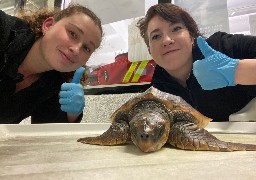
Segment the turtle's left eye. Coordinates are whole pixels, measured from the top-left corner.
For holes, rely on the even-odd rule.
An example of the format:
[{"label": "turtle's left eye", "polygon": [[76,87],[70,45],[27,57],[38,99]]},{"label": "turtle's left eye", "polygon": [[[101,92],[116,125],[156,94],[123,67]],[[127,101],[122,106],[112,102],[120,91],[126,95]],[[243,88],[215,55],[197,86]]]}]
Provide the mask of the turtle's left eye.
[{"label": "turtle's left eye", "polygon": [[164,128],[161,127],[159,133],[159,137],[161,137],[164,133]]},{"label": "turtle's left eye", "polygon": [[158,122],[157,125],[158,128],[160,128],[164,125],[162,123]]}]

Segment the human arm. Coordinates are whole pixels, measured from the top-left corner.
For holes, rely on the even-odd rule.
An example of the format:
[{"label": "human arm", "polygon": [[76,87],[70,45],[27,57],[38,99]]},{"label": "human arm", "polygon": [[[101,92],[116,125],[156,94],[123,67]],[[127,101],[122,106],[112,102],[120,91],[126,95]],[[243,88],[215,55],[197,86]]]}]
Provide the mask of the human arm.
[{"label": "human arm", "polygon": [[0,11],[0,51],[4,51],[7,45],[8,37],[9,37],[10,25],[9,27],[6,21],[7,18],[8,20],[7,16],[8,17],[8,15],[6,15],[6,13],[1,10]]},{"label": "human arm", "polygon": [[[84,107],[84,96],[83,87],[79,84],[79,80],[84,71],[82,67],[81,69],[77,70],[71,83],[63,83],[59,92],[59,88],[47,90],[46,94],[40,98],[44,100],[39,100],[35,107],[32,111],[31,118],[31,123],[73,123],[77,123],[81,121],[83,116],[82,112]],[[58,77],[53,80],[50,81],[58,81]],[[56,73],[50,76],[56,76]],[[60,101],[63,101],[62,104],[60,104]],[[62,84],[58,84],[58,86]]]},{"label": "human arm", "polygon": [[74,122],[83,111],[85,105],[85,101],[83,88],[81,84],[80,83],[80,79],[85,69],[82,67],[81,67],[77,69],[74,75],[73,79],[71,83],[63,83],[61,86],[61,90],[59,94],[60,98],[59,97],[59,102],[61,106],[61,110],[67,113],[67,118],[70,123]]},{"label": "human arm", "polygon": [[205,57],[205,59],[195,61],[193,65],[193,72],[203,89],[210,90],[224,87],[229,86],[233,86],[237,84],[244,85],[256,85],[256,76],[255,72],[256,68],[256,59],[240,59],[242,60],[231,58],[222,53],[211,48],[206,41],[202,38],[198,36],[197,42],[200,49],[202,53]]},{"label": "human arm", "polygon": [[74,123],[78,121],[78,119],[80,123],[81,120],[79,120],[79,117],[81,114],[82,113],[78,114],[73,114],[67,113],[67,119],[69,123]]},{"label": "human arm", "polygon": [[4,56],[6,49],[9,43],[10,35],[11,30],[12,26],[7,22],[13,22],[13,19],[8,15],[4,12],[1,9],[0,12],[0,71],[5,63]]},{"label": "human arm", "polygon": [[236,84],[245,85],[256,85],[256,59],[243,59],[238,62],[235,74],[235,82]]},{"label": "human arm", "polygon": [[[39,103],[33,111],[31,115],[31,122],[32,124],[51,123],[69,123],[68,116],[67,118],[67,113],[60,110],[59,98],[59,94],[57,93],[44,101]],[[73,123],[80,123],[83,117],[83,113],[81,113],[76,119]]]}]

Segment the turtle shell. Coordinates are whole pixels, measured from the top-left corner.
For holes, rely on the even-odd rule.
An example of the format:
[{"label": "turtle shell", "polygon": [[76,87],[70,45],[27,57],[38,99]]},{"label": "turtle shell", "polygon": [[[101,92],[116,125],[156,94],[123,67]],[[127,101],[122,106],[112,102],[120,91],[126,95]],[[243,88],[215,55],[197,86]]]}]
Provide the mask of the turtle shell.
[{"label": "turtle shell", "polygon": [[178,96],[163,92],[157,89],[152,86],[147,90],[143,93],[140,94],[134,98],[130,99],[114,112],[111,117],[111,121],[112,123],[118,121],[120,118],[122,119],[127,119],[128,121],[132,120],[129,118],[121,118],[123,116],[128,116],[131,112],[129,111],[133,111],[135,105],[143,101],[154,101],[158,102],[163,105],[162,107],[167,109],[168,111],[177,110],[181,110],[185,112],[189,112],[191,114],[195,117],[195,119],[194,123],[197,124],[198,128],[203,128],[207,126],[210,121],[212,121],[212,119],[205,116],[195,109],[183,99],[179,96]]}]

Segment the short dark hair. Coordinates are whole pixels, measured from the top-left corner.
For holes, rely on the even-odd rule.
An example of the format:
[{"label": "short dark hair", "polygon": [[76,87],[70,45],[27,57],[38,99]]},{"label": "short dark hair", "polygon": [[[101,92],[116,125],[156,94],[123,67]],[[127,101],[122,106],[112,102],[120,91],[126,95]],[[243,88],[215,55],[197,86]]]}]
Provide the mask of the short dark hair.
[{"label": "short dark hair", "polygon": [[165,20],[174,23],[182,23],[185,25],[189,32],[192,38],[196,38],[201,35],[197,24],[190,14],[184,9],[176,5],[169,3],[160,3],[155,5],[154,5],[149,8],[144,18],[141,18],[137,23],[137,27],[139,28],[140,32],[140,33],[146,44],[148,48],[149,46],[149,38],[147,34],[148,26],[149,21],[154,17],[158,15],[159,16]]}]

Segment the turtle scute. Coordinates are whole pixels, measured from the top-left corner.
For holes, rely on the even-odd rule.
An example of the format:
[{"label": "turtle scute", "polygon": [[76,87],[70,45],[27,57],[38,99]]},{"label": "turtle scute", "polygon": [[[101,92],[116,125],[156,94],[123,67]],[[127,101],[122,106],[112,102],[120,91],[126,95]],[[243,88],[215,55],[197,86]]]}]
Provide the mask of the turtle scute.
[{"label": "turtle scute", "polygon": [[204,129],[212,119],[205,116],[196,110],[179,96],[177,96],[163,92],[153,87],[152,87],[143,93],[129,100],[116,110],[111,116],[111,124],[108,130],[99,136],[81,138],[76,141],[87,144],[104,145],[109,146],[121,144],[131,141],[143,152],[153,152],[160,149],[167,143],[172,145],[173,147],[186,150],[226,151],[256,151],[256,145],[239,143],[225,142],[218,139],[206,130]]}]

